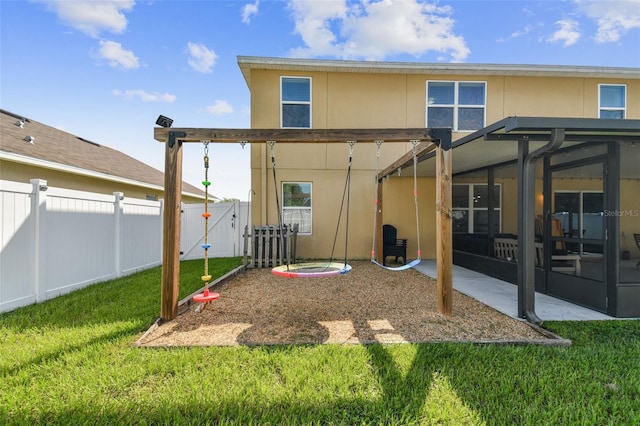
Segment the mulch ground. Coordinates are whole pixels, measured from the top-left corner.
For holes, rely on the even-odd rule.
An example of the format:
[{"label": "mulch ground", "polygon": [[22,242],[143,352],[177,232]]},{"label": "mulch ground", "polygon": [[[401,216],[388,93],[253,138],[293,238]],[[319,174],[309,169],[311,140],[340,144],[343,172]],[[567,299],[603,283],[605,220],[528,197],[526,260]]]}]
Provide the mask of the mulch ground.
[{"label": "mulch ground", "polygon": [[216,285],[212,291],[220,293],[220,298],[208,305],[190,304],[184,306],[180,315],[174,320],[166,322],[157,321],[138,341],[137,345],[146,347],[260,345],[287,344],[342,344],[424,342],[463,342],[513,344],[548,344],[565,345],[569,342],[528,323],[508,316],[461,293],[454,291],[453,314],[445,317],[437,312],[436,293],[436,281],[413,269],[402,271],[388,271],[366,261],[351,262],[352,270],[347,274],[328,277],[300,278],[284,278],[273,275],[269,269],[250,269],[239,273]]}]

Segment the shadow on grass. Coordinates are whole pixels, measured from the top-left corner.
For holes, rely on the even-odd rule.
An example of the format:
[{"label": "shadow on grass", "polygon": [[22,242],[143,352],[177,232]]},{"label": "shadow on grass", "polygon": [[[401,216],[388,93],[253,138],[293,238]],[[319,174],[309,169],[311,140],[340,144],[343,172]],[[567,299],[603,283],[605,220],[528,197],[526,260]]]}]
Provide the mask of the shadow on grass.
[{"label": "shadow on grass", "polygon": [[[399,346],[391,345],[372,344],[363,346],[369,366],[364,365],[363,370],[373,374],[377,389],[373,395],[362,394],[362,389],[354,389],[353,395],[342,393],[334,397],[330,392],[322,392],[318,398],[308,394],[299,399],[279,394],[259,400],[225,395],[204,399],[198,396],[196,391],[179,399],[159,395],[154,404],[141,406],[127,400],[119,400],[116,406],[93,407],[86,405],[70,405],[54,412],[42,412],[36,421],[52,424],[207,424],[243,425],[248,424],[334,424],[338,425],[369,424],[401,425],[422,424],[470,424],[465,413],[448,416],[446,411],[434,414],[424,412],[425,404],[434,385],[434,377],[442,363],[438,355],[444,355],[445,360],[450,352],[448,344],[432,344],[402,345],[401,354],[412,353],[414,357],[401,361],[395,351]],[[261,351],[285,364],[296,359],[286,356],[291,351],[298,352],[296,346],[275,346],[267,348],[245,348],[249,351]],[[308,346],[311,351],[315,350],[316,346]],[[454,419],[464,419],[460,423]]]},{"label": "shadow on grass", "polygon": [[388,347],[380,344],[371,344],[366,346],[373,367],[378,376],[379,382],[382,388],[381,405],[379,409],[388,413],[394,421],[401,424],[419,419],[423,410],[432,381],[434,371],[433,364],[429,362],[429,351],[427,345],[416,345],[416,353],[406,374],[402,373]]}]

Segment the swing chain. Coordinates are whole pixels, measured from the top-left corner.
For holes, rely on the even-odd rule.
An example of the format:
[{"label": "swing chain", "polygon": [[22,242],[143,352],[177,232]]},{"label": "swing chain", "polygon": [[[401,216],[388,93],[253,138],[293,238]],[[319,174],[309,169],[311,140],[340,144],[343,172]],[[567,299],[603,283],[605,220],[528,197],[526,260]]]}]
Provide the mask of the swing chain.
[{"label": "swing chain", "polygon": [[270,148],[270,154],[272,161],[272,163],[275,167],[275,150],[274,150],[276,142],[275,140],[269,140],[271,141],[266,141]]},{"label": "swing chain", "polygon": [[413,147],[413,152],[414,156],[416,155],[417,147],[420,141],[418,140],[410,140],[411,143]]},{"label": "swing chain", "polygon": [[376,156],[378,159],[381,155],[381,147],[384,141],[382,140],[375,140],[375,143],[377,147]]},{"label": "swing chain", "polygon": [[357,141],[353,140],[350,140],[346,142],[349,144],[349,167],[350,165],[351,167],[354,148],[354,147]]},{"label": "swing chain", "polygon": [[242,141],[239,141],[239,142],[241,146],[243,150],[248,141],[244,140],[240,140]]}]

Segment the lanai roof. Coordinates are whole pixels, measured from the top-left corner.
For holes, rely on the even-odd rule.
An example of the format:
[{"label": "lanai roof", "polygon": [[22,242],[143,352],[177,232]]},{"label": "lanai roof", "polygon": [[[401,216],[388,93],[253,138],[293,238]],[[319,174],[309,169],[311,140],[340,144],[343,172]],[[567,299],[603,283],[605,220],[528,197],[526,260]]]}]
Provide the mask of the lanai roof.
[{"label": "lanai roof", "polygon": [[[635,119],[562,118],[560,117],[507,117],[453,142],[453,174],[467,172],[489,166],[518,160],[518,146],[517,141],[521,139],[530,141],[530,150],[532,151],[546,144],[550,140],[552,129],[563,129],[566,135],[563,147],[598,141],[640,141],[640,120]],[[433,153],[426,153],[420,159],[418,170],[419,176],[435,176],[435,157]],[[639,157],[627,156],[621,159],[621,177],[637,175]],[[401,165],[409,172],[413,164],[408,161]],[[637,154],[640,156],[640,147]]]}]

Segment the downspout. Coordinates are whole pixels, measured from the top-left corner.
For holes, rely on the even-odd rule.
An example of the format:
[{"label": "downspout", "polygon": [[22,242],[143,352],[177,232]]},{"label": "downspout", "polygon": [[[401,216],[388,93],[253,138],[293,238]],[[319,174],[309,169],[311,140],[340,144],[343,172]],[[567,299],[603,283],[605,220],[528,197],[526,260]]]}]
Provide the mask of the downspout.
[{"label": "downspout", "polygon": [[532,153],[528,153],[528,140],[520,140],[518,148],[519,178],[518,205],[519,210],[518,225],[518,316],[524,318],[533,323],[541,323],[542,321],[535,312],[535,173],[535,164],[540,157],[559,148],[565,140],[565,129],[552,129],[549,142]]}]

